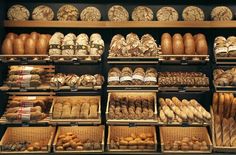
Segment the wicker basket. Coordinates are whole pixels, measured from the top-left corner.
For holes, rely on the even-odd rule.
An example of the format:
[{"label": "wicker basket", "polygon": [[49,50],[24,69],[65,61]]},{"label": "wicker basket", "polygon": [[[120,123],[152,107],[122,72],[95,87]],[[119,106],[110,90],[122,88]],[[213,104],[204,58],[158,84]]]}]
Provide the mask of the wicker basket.
[{"label": "wicker basket", "polygon": [[[105,127],[102,125],[98,126],[83,126],[65,127],[59,127],[56,134],[53,144],[53,151],[57,153],[70,153],[87,152],[103,152],[104,150],[104,145]],[[59,134],[63,134],[69,132],[71,132],[77,135],[80,140],[83,141],[88,139],[96,141],[101,141],[102,143],[102,149],[100,150],[87,150],[77,151],[79,150],[73,151],[60,151],[56,150],[56,146]]]},{"label": "wicker basket", "polygon": [[[138,126],[134,127],[122,126],[109,126],[108,132],[107,147],[108,151],[115,152],[138,152],[142,151],[149,152],[153,152],[157,150],[157,143],[156,130],[154,126]],[[138,134],[143,132],[145,133],[147,132],[152,133],[154,137],[154,148],[152,149],[112,149],[110,145],[111,144],[111,140],[116,138],[117,137],[126,137],[131,135],[131,133]]]},{"label": "wicker basket", "polygon": [[[132,123],[140,125],[151,125],[149,124],[156,125],[158,123],[157,116],[157,104],[156,93],[150,92],[128,92],[130,93],[124,92],[116,92],[112,93],[109,93],[108,96],[106,111],[106,114],[107,124],[125,125]],[[153,108],[154,106],[154,113],[153,118],[149,119],[110,119],[109,117],[109,113],[110,99],[112,94],[117,95],[121,95],[121,96],[125,95],[140,96],[144,97],[148,96],[152,96],[154,99],[154,103]]]},{"label": "wicker basket", "polygon": [[[100,96],[58,96],[54,98],[50,111],[50,124],[58,124],[63,125],[74,124],[81,124],[85,125],[92,124],[101,124],[101,100]],[[72,119],[57,119],[53,118],[53,110],[56,100],[60,100],[79,99],[77,100],[84,99],[88,99],[90,98],[96,98],[94,99],[98,100],[98,117],[96,118],[80,119],[82,118]]]},{"label": "wicker basket", "polygon": [[[212,144],[206,127],[160,127],[160,131],[161,147],[161,151],[164,153],[201,153],[211,153],[212,151]],[[206,141],[207,145],[208,143],[209,150],[205,151],[197,151],[193,150],[185,151],[179,151],[165,150],[165,144],[167,141],[180,140],[184,137],[186,137],[186,136],[190,137],[195,136],[200,138]]]},{"label": "wicker basket", "polygon": [[235,154],[236,150],[236,147],[232,147],[226,146],[228,147],[224,146],[218,146],[216,145],[215,136],[214,121],[214,115],[212,107],[211,108],[212,122],[212,124],[211,128],[212,126],[211,130],[212,136],[213,150],[216,152],[234,152]]},{"label": "wicker basket", "polygon": [[[53,140],[55,134],[56,128],[52,127],[8,127],[4,135],[1,140],[0,145],[1,149],[1,153],[5,154],[16,153],[24,153],[22,154],[29,153],[48,153],[51,151],[51,147]],[[26,141],[32,142],[39,141],[44,141],[47,140],[47,151],[21,151],[13,151],[15,152],[7,151],[3,151],[2,149],[3,145],[9,142]]]}]

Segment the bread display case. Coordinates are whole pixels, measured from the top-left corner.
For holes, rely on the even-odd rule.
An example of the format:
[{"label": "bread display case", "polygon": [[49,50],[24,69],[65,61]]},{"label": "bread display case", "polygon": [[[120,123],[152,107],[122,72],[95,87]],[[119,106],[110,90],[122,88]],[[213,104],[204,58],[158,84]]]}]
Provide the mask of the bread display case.
[{"label": "bread display case", "polygon": [[[119,0],[107,1],[41,0],[37,1],[17,0],[1,0],[0,5],[0,42],[1,46],[0,57],[0,137],[2,137],[0,153],[24,153],[67,154],[71,153],[92,154],[119,154],[208,153],[215,154],[227,152],[236,153],[234,132],[235,120],[235,114],[234,94],[236,90],[235,83],[235,56],[236,2],[232,0],[226,1],[177,1],[127,1]],[[50,133],[41,128],[50,128]]]}]

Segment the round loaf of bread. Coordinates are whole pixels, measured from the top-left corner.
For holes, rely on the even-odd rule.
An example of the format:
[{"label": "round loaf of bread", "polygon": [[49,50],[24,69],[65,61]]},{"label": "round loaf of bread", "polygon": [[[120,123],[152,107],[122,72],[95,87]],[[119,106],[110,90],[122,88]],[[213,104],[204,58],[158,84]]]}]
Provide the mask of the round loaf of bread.
[{"label": "round loaf of bread", "polygon": [[35,7],[32,13],[32,19],[35,20],[49,21],[53,20],[54,16],[54,13],[52,9],[48,6],[44,5],[39,5],[41,6],[37,6],[36,9]]},{"label": "round loaf of bread", "polygon": [[79,17],[79,11],[76,7],[72,5],[67,4],[62,6],[61,6],[58,11],[57,14],[57,19],[60,21],[77,21],[77,20]]},{"label": "round loaf of bread", "polygon": [[194,6],[189,6],[185,8],[182,13],[182,17],[184,21],[203,21],[205,18],[203,10],[201,8]]},{"label": "round loaf of bread", "polygon": [[231,10],[229,10],[231,9],[225,6],[218,6],[214,8],[213,8],[211,12],[211,19],[215,21],[229,21],[233,19],[233,14]]},{"label": "round loaf of bread", "polygon": [[156,16],[158,21],[178,21],[179,16],[177,11],[172,7],[163,7],[157,11]]},{"label": "round loaf of bread", "polygon": [[87,7],[81,12],[80,17],[80,19],[83,21],[100,21],[101,19],[101,14],[99,10],[100,9],[98,9],[95,7]]},{"label": "round loaf of bread", "polygon": [[153,19],[153,12],[149,7],[143,6],[139,6],[135,8],[132,13],[132,20],[135,21],[152,21]]},{"label": "round loaf of bread", "polygon": [[16,5],[11,6],[8,10],[7,15],[7,16],[9,20],[22,21],[28,20],[30,16],[30,12],[29,11],[25,6],[16,4]]},{"label": "round loaf of bread", "polygon": [[123,6],[119,5],[115,5],[111,7],[108,12],[108,17],[109,21],[128,21],[129,19],[129,14],[128,12]]}]

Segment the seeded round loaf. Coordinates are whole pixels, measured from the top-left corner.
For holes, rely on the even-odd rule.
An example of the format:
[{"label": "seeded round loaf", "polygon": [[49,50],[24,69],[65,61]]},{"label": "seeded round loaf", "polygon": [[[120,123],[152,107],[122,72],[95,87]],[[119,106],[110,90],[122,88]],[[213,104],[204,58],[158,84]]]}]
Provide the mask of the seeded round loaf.
[{"label": "seeded round loaf", "polygon": [[80,17],[82,21],[100,21],[101,19],[101,14],[99,10],[100,9],[98,9],[95,7],[87,7],[81,12]]},{"label": "seeded round loaf", "polygon": [[179,17],[178,13],[174,8],[170,7],[162,7],[162,8],[158,10],[156,16],[158,21],[177,21]]},{"label": "seeded round loaf", "polygon": [[16,4],[16,5],[11,6],[8,10],[7,15],[7,16],[9,20],[22,21],[28,20],[30,16],[30,12],[29,11],[25,6]]},{"label": "seeded round loaf", "polygon": [[152,21],[153,19],[153,12],[149,7],[143,6],[139,6],[135,8],[132,13],[132,20],[135,21]]},{"label": "seeded round loaf", "polygon": [[44,5],[39,5],[41,6],[38,6],[33,10],[32,15],[32,19],[34,20],[38,20],[49,21],[53,20],[54,16],[54,14],[53,10],[49,7]]},{"label": "seeded round loaf", "polygon": [[115,5],[111,7],[108,12],[108,19],[111,21],[128,21],[129,19],[129,14],[128,12],[123,6],[119,5]]},{"label": "seeded round loaf", "polygon": [[194,6],[189,6],[185,8],[182,13],[182,17],[184,21],[203,21],[205,18],[203,10],[201,8]]},{"label": "seeded round loaf", "polygon": [[72,5],[67,4],[62,6],[61,6],[58,11],[57,14],[57,19],[60,21],[76,21],[79,17],[79,11],[76,7]]},{"label": "seeded round loaf", "polygon": [[212,20],[217,21],[228,21],[233,19],[233,14],[232,12],[228,7],[224,6],[218,6],[214,8],[211,12],[211,16]]}]

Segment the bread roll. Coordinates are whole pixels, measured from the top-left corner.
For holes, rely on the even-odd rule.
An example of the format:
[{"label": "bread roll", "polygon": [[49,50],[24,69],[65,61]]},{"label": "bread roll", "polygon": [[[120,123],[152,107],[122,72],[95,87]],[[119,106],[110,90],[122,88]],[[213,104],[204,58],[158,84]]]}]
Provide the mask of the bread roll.
[{"label": "bread roll", "polygon": [[20,38],[24,43],[25,41],[29,36],[29,34],[28,34],[22,33],[24,34],[20,34],[18,38]]},{"label": "bread roll", "polygon": [[23,39],[18,38],[16,40],[15,38],[13,45],[14,45],[13,48],[14,49],[13,52],[14,54],[19,55],[23,55],[24,53],[24,41],[21,40]]},{"label": "bread roll", "polygon": [[184,45],[182,36],[179,34],[175,34],[173,37],[173,54],[177,55],[181,55],[184,54]]},{"label": "bread roll", "polygon": [[189,33],[186,33],[184,36],[184,46],[185,54],[188,55],[194,55],[195,53],[195,44],[193,36]]},{"label": "bread roll", "polygon": [[163,55],[169,55],[173,54],[172,49],[172,41],[171,37],[169,33],[164,33],[161,38],[161,50]]},{"label": "bread roll", "polygon": [[13,41],[15,41],[13,40],[17,38],[17,34],[11,32],[7,34],[6,37],[7,38],[11,39]]},{"label": "bread roll", "polygon": [[34,39],[30,37],[26,39],[24,46],[25,53],[24,54],[34,55],[36,52],[36,40],[34,40]]},{"label": "bread roll", "polygon": [[41,55],[46,54],[47,54],[49,46],[48,40],[46,35],[45,37],[40,36],[40,37],[37,42],[36,47],[36,53],[39,54],[43,54]]},{"label": "bread roll", "polygon": [[36,41],[37,41],[39,37],[39,33],[35,32],[31,32],[30,37]]},{"label": "bread roll", "polygon": [[208,53],[208,47],[207,43],[205,39],[198,39],[196,42],[196,53],[200,55],[207,55]]},{"label": "bread roll", "polygon": [[13,54],[13,40],[9,39],[11,38],[7,38],[3,41],[2,48],[2,54],[11,55]]}]

